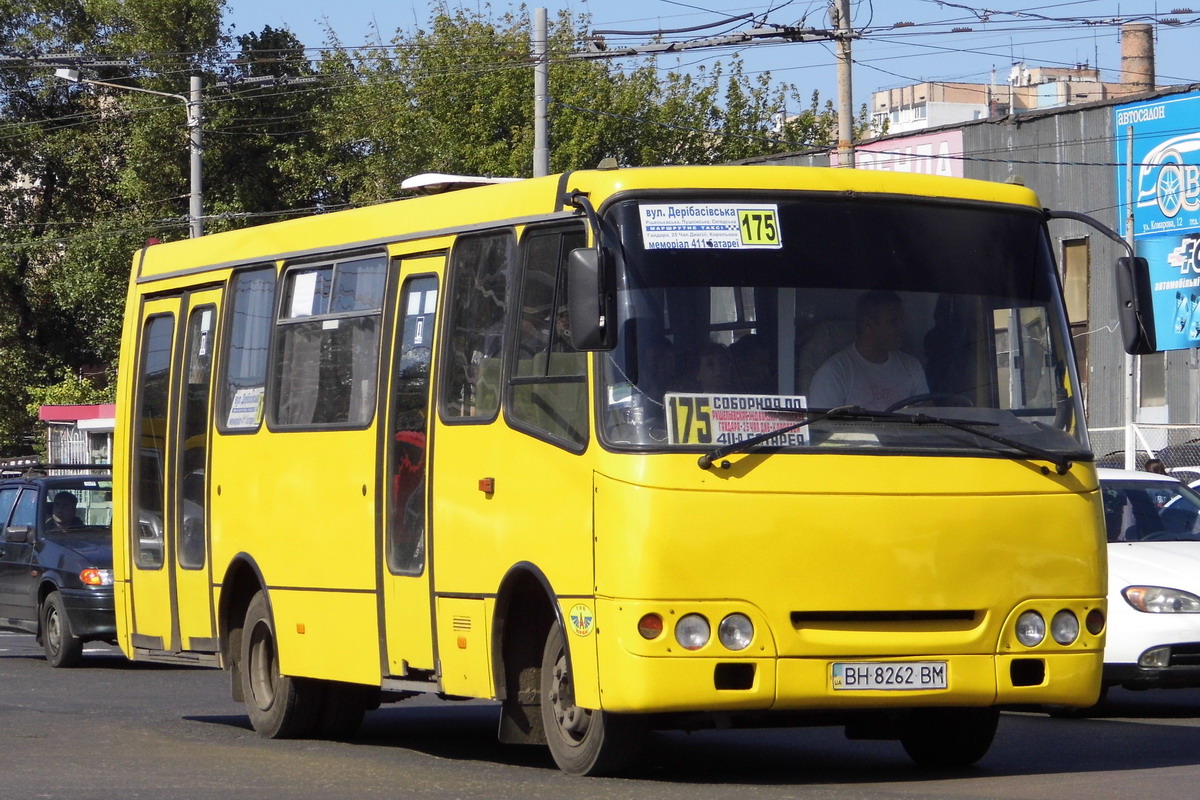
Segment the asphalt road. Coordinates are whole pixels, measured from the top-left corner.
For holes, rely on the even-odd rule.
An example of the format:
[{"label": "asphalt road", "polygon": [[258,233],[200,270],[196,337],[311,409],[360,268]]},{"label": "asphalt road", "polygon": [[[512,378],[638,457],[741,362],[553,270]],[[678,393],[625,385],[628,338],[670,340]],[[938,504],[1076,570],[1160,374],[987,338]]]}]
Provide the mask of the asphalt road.
[{"label": "asphalt road", "polygon": [[623,779],[574,779],[558,773],[542,749],[504,746],[495,741],[497,710],[494,704],[415,699],[370,712],[354,742],[265,741],[252,732],[240,705],[229,699],[227,675],[215,670],[130,664],[113,647],[91,646],[83,668],[51,670],[31,636],[0,634],[0,798],[68,798],[370,798],[648,798],[663,800],[712,798],[1107,798],[1196,796],[1200,782],[1200,690],[1111,693],[1109,702],[1087,718],[1055,719],[1042,714],[1005,713],[992,751],[974,768],[932,772],[913,767],[897,743],[848,741],[837,728],[659,734],[653,738],[644,771]]}]

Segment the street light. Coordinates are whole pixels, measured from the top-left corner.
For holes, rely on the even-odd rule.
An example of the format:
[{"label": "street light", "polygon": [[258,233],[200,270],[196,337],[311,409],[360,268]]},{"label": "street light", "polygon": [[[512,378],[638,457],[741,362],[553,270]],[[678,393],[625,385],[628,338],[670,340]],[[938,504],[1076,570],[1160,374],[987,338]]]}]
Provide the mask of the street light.
[{"label": "street light", "polygon": [[190,97],[120,84],[81,78],[79,70],[68,68],[60,68],[55,70],[55,77],[75,83],[89,84],[173,98],[182,101],[186,106],[190,151],[190,170],[189,235],[193,239],[203,235],[203,189],[201,148],[202,117],[201,112],[201,76],[190,76]]}]

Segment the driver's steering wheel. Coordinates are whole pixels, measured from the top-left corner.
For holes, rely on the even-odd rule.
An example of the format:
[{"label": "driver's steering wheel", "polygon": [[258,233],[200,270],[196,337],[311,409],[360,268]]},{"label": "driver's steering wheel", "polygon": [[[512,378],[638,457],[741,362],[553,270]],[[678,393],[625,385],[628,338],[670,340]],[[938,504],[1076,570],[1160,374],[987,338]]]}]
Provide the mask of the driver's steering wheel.
[{"label": "driver's steering wheel", "polygon": [[884,413],[890,413],[909,406],[932,401],[940,401],[932,404],[959,407],[970,407],[974,404],[969,398],[961,394],[938,392],[932,392],[913,395],[902,399],[893,403],[884,409]]}]

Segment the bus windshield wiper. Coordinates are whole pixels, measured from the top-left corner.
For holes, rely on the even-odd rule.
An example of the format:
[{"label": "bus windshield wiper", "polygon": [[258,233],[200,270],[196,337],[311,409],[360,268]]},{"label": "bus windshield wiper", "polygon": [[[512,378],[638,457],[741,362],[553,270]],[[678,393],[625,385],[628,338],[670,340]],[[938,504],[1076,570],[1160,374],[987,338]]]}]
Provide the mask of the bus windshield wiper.
[{"label": "bus windshield wiper", "polygon": [[[891,412],[873,412],[858,406],[843,406],[816,413],[798,422],[744,440],[719,447],[700,456],[697,465],[707,471],[716,460],[728,455],[746,451],[773,438],[825,419],[864,419],[899,422],[920,425],[936,424],[954,428],[1009,447],[1035,459],[1048,462],[1054,466],[1058,475],[1066,475],[1073,463],[1068,457],[983,430],[987,427],[994,427],[996,423],[984,421],[961,420],[934,416],[922,413],[906,414]],[[729,466],[727,461],[720,466]]]},{"label": "bus windshield wiper", "polygon": [[1068,457],[1031,445],[980,429],[984,426],[991,425],[995,423],[979,422],[938,417],[922,413],[901,416],[909,416],[914,424],[936,424],[954,428],[1009,447],[1035,459],[1049,462],[1054,465],[1057,474],[1064,475],[1069,471],[1073,463]]},{"label": "bus windshield wiper", "polygon": [[[751,437],[747,439],[718,447],[700,456],[697,463],[701,469],[708,470],[716,460],[725,456],[745,451],[774,438],[825,419],[873,418],[879,415],[856,406],[841,406],[813,414],[798,422],[790,424],[769,432]],[[721,465],[724,469],[729,467],[729,462],[725,462]],[[787,413],[795,413],[794,409],[786,409]],[[769,411],[773,409],[763,409]]]}]

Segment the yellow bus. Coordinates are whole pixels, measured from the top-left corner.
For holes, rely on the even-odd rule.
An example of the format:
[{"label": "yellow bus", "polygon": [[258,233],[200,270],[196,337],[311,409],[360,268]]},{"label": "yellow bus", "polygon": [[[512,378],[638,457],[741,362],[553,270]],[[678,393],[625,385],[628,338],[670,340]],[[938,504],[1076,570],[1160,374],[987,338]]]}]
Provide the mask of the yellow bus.
[{"label": "yellow bus", "polygon": [[1099,695],[1106,608],[1103,519],[1047,219],[1033,192],[1016,185],[875,172],[791,167],[724,166],[592,170],[471,188],[143,248],[134,258],[123,334],[114,461],[114,564],[119,641],[128,658],[224,667],[256,730],[266,737],[349,737],[371,707],[417,695],[498,700],[501,741],[547,745],[558,766],[570,774],[608,774],[630,765],[647,730],[722,726],[843,725],[850,738],[895,738],[919,764],[971,764],[991,746],[1001,705],[1092,705]]}]

